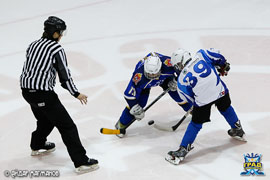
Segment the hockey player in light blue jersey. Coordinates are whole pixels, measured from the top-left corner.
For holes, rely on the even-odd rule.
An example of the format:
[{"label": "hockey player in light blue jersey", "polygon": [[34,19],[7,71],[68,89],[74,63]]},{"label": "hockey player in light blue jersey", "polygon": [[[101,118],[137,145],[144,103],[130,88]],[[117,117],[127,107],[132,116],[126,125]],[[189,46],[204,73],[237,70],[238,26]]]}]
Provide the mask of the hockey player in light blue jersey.
[{"label": "hockey player in light blue jersey", "polygon": [[[147,56],[137,63],[131,79],[124,93],[125,100],[127,101],[128,105],[123,111],[120,118],[115,125],[116,129],[125,129],[131,124],[133,119],[141,120],[144,116],[144,112],[143,108],[147,103],[149,95],[151,88],[157,86],[162,86],[163,90],[170,89],[168,92],[171,97],[175,101],[186,111],[187,111],[192,107],[192,103],[182,100],[177,92],[177,83],[176,78],[175,71],[171,63],[171,58],[167,56],[158,53],[152,52],[147,55]],[[118,137],[123,137],[123,134],[118,135]]]},{"label": "hockey player in light blue jersey", "polygon": [[198,133],[202,127],[202,124],[210,121],[211,106],[214,104],[232,128],[227,133],[234,138],[245,142],[245,134],[238,118],[231,104],[231,101],[228,89],[220,77],[226,75],[230,69],[230,65],[223,56],[220,51],[212,48],[207,50],[201,49],[197,52],[194,58],[191,58],[191,54],[183,49],[179,49],[172,54],[171,60],[172,64],[177,71],[181,72],[178,78],[178,88],[177,90],[181,98],[185,101],[189,100],[194,103],[192,119],[188,126],[178,150],[168,152],[168,153],[165,159],[174,164],[179,164],[193,147],[192,145]]}]

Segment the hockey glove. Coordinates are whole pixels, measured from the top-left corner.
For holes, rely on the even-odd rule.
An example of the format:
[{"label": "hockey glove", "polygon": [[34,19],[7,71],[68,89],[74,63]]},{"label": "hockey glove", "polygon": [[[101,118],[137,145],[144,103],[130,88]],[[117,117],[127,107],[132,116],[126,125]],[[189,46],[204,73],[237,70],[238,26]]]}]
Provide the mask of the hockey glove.
[{"label": "hockey glove", "polygon": [[177,81],[174,79],[168,82],[168,87],[170,90],[171,91],[176,91],[177,89]]},{"label": "hockey glove", "polygon": [[129,114],[131,114],[137,119],[135,120],[139,120],[138,121],[144,118],[145,114],[145,113],[142,107],[138,104],[135,105],[131,108],[129,112],[131,113]]},{"label": "hockey glove", "polygon": [[217,71],[219,72],[221,76],[225,76],[223,75],[227,76],[228,74],[229,69],[230,71],[230,63],[226,62],[225,63],[224,65],[220,67],[220,66],[217,67]]}]

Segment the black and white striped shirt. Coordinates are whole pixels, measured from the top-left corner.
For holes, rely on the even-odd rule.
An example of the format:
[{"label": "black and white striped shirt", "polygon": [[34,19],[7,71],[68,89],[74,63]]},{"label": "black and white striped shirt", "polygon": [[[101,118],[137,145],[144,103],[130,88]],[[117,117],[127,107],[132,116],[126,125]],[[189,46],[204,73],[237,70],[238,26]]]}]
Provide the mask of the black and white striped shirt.
[{"label": "black and white striped shirt", "polygon": [[44,38],[35,41],[30,44],[26,52],[26,61],[25,61],[22,73],[20,77],[20,84],[21,88],[27,89],[49,91],[53,91],[55,85],[56,73],[57,71],[61,85],[61,86],[69,91],[73,96],[78,97],[79,93],[71,77],[70,71],[67,64],[67,61],[64,49],[55,41]]}]

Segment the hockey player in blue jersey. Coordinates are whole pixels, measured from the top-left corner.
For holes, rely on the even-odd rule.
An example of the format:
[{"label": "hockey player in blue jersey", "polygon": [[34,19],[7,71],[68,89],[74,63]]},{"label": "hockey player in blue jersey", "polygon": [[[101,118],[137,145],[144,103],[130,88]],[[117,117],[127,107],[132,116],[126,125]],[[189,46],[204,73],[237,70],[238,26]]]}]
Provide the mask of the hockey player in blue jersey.
[{"label": "hockey player in blue jersey", "polygon": [[178,78],[178,93],[183,100],[188,99],[192,101],[194,106],[193,108],[192,119],[188,126],[178,150],[169,152],[165,158],[168,161],[176,165],[183,161],[185,157],[193,147],[192,145],[198,133],[202,127],[202,124],[210,121],[211,107],[214,103],[218,110],[223,116],[231,127],[227,134],[234,138],[245,142],[245,134],[242,128],[236,113],[231,105],[231,101],[228,89],[220,77],[226,75],[230,69],[230,65],[226,60],[219,50],[212,49],[206,50],[201,49],[196,54],[194,58],[191,58],[190,53],[182,49],[179,49],[172,54],[171,61],[172,64],[177,71],[181,72]]},{"label": "hockey player in blue jersey", "polygon": [[[131,124],[133,119],[140,120],[144,118],[144,111],[143,109],[147,103],[147,102],[151,88],[157,86],[161,86],[165,90],[169,88],[168,94],[186,111],[190,109],[192,105],[190,102],[182,100],[177,92],[177,83],[176,78],[175,71],[171,64],[171,58],[158,53],[153,52],[148,54],[145,58],[138,62],[136,66],[131,79],[124,93],[124,97],[128,104],[128,106],[124,109],[120,118],[115,125],[116,129],[125,129]],[[118,135],[118,137],[122,137],[125,135],[123,134]]]}]

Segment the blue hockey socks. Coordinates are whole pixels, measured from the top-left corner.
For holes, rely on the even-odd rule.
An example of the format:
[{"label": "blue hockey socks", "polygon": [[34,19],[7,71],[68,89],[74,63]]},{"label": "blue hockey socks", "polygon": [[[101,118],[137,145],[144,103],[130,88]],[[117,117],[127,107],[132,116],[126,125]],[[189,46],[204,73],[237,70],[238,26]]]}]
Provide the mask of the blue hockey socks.
[{"label": "blue hockey socks", "polygon": [[232,106],[230,106],[225,110],[227,111],[222,112],[221,110],[220,112],[224,117],[228,123],[229,123],[232,128],[236,128],[235,124],[238,120],[238,118]]},{"label": "blue hockey socks", "polygon": [[134,118],[134,116],[129,113],[129,109],[126,107],[123,111],[121,116],[120,119],[121,124],[126,125],[128,125]]},{"label": "blue hockey socks", "polygon": [[188,145],[189,144],[193,144],[194,141],[198,133],[202,127],[202,124],[196,123],[195,124],[192,120],[189,124],[187,129],[183,138],[180,146],[182,146],[186,148]]}]

